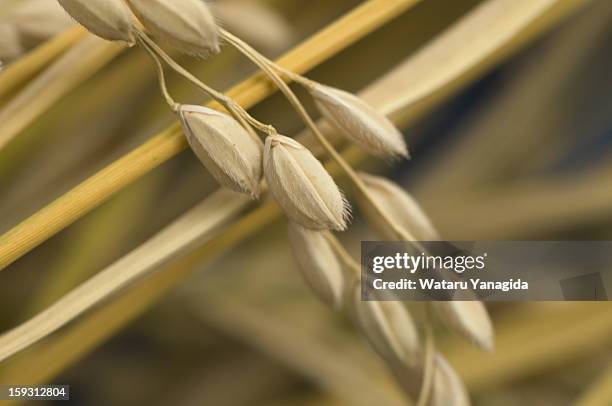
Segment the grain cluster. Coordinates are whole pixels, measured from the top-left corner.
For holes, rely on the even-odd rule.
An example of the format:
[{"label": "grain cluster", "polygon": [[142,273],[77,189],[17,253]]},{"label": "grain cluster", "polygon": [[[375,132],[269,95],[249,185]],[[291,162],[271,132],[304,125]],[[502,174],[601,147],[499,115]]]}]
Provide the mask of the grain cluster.
[{"label": "grain cluster", "polygon": [[[419,249],[418,241],[439,240],[440,236],[424,211],[410,194],[390,180],[373,175],[356,173],[326,138],[294,92],[284,82],[288,78],[305,88],[324,119],[340,134],[372,155],[392,159],[406,158],[409,154],[403,135],[386,117],[354,94],[311,80],[280,67],[239,38],[218,26],[208,3],[198,0],[57,0],[67,13],[90,32],[104,39],[139,46],[151,56],[158,73],[161,90],[170,108],[178,115],[185,139],[202,164],[222,187],[257,199],[267,191],[282,209],[289,223],[289,239],[303,278],[318,298],[335,309],[346,311],[404,387],[403,379],[411,380],[406,393],[423,403],[439,405],[468,403],[462,383],[443,356],[435,351],[431,337],[423,333],[431,328],[433,321],[428,315],[422,323],[417,323],[406,306],[392,297],[371,301],[361,300],[360,268],[332,233],[347,230],[351,210],[345,196],[322,162],[305,146],[296,140],[279,134],[271,124],[260,122],[234,101],[196,78],[157,44],[166,44],[186,54],[203,57],[220,52],[222,38],[252,61],[280,90],[320,143],[329,158],[343,170],[351,188],[355,189],[358,204],[368,225],[384,238],[393,239],[403,236]],[[444,324],[480,347],[489,350],[493,348],[493,330],[486,310],[481,302],[443,302],[432,304]],[[175,102],[165,85],[165,68],[172,69],[217,101],[227,111],[220,111],[202,106]],[[21,52],[19,35],[49,36],[59,28],[41,26],[36,33],[31,23],[27,30],[0,23],[0,58],[13,58]]]}]

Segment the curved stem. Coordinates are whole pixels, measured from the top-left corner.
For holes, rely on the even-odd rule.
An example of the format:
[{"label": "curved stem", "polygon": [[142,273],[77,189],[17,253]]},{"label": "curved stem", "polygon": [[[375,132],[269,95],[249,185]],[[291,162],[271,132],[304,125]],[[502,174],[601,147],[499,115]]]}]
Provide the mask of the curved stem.
[{"label": "curved stem", "polygon": [[[148,42],[144,40],[142,36],[137,36],[139,44],[144,48],[154,61],[156,65],[161,91],[170,107],[176,114],[180,108],[180,104],[176,103],[169,93],[167,88],[163,66],[157,52],[149,46]],[[226,106],[232,115],[249,133],[249,135],[255,139],[259,140],[259,138],[249,123],[245,119],[243,114],[242,114],[233,107],[235,103],[229,104],[231,105]]]},{"label": "curved stem", "polygon": [[172,69],[189,81],[227,109],[230,113],[239,115],[252,126],[264,133],[270,135],[277,133],[276,129],[272,126],[261,122],[254,118],[233,100],[222,93],[205,84],[179,64],[171,57],[150,38],[145,33],[138,31],[136,35],[143,42],[153,51]]},{"label": "curved stem", "polygon": [[177,112],[179,108],[179,104],[172,98],[168,91],[165,78],[164,70],[161,61],[157,55],[148,45],[141,37],[137,37],[140,44],[146,51],[153,60],[156,66],[160,88],[163,95],[166,100],[172,111]]},{"label": "curved stem", "polygon": [[304,76],[295,73],[277,64],[273,61],[262,55],[262,57],[268,65],[278,73],[285,76],[289,79],[309,89],[314,88],[315,82],[311,80]]},{"label": "curved stem", "polygon": [[[358,176],[353,169],[342,157],[334,147],[321,132],[317,126],[295,94],[276,72],[270,67],[270,63],[261,55],[249,45],[237,37],[222,28],[221,33],[222,37],[246,56],[269,76],[289,101],[307,126],[313,133],[317,139],[332,158],[342,169],[360,192],[370,203],[375,210],[396,234],[401,240],[417,241],[407,230],[404,230],[395,223],[375,200],[363,182]],[[301,83],[309,80],[304,78],[300,78]]]},{"label": "curved stem", "polygon": [[353,276],[359,277],[361,268],[359,264],[354,259],[347,251],[337,238],[330,232],[324,232],[323,235],[324,237],[330,244],[335,253],[345,267],[347,269],[351,271]]},{"label": "curved stem", "polygon": [[417,406],[428,406],[433,386],[435,367],[435,345],[432,325],[428,307],[426,307],[425,317],[425,340],[426,344],[425,351],[424,377],[422,383],[417,403]]}]

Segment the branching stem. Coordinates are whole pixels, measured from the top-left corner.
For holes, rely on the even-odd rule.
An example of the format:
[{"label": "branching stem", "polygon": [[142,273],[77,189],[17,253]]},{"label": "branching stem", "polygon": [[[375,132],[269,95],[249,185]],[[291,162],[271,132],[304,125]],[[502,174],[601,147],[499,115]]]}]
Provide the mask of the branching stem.
[{"label": "branching stem", "polygon": [[246,121],[258,130],[268,135],[278,134],[276,130],[272,125],[262,123],[253,117],[236,102],[222,93],[207,85],[201,81],[178,63],[171,57],[149,37],[144,32],[136,32],[140,41],[146,43],[146,45],[172,69],[189,81],[228,110],[233,115],[242,122]]},{"label": "branching stem", "polygon": [[139,35],[138,40],[139,44],[145,49],[155,63],[158,75],[158,79],[161,91],[172,111],[177,112],[180,106],[171,96],[168,91],[165,78],[165,75],[162,63],[158,56]]},{"label": "branching stem", "polygon": [[[375,200],[370,192],[351,166],[346,162],[334,147],[321,132],[317,126],[295,94],[271,66],[277,66],[267,59],[245,42],[224,29],[220,29],[222,37],[247,57],[261,69],[278,87],[292,105],[301,118],[333,160],[339,165],[359,191],[369,202],[375,210],[401,240],[415,241],[416,239],[406,230],[398,226]],[[294,79],[307,86],[311,86],[309,80],[298,75],[292,74]]]}]

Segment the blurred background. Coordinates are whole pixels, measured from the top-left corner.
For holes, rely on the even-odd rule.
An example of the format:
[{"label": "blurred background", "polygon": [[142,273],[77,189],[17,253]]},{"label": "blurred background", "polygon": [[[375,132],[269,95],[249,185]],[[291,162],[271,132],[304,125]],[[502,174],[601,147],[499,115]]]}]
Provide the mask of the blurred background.
[{"label": "blurred background", "polygon": [[[348,405],[395,404],[401,395],[383,365],[343,315],[336,314],[315,300],[300,278],[288,246],[284,219],[276,218],[259,231],[203,261],[187,264],[194,272],[175,288],[149,302],[111,298],[112,317],[97,317],[96,309],[36,346],[0,365],[0,383],[48,382],[71,385],[72,402],[84,405]],[[401,124],[411,148],[412,160],[394,163],[360,158],[359,167],[391,177],[415,195],[446,240],[612,240],[612,79],[612,2],[605,0],[586,1],[560,1],[552,15],[535,21],[522,41],[477,63],[474,69],[438,93],[416,101],[394,118]],[[175,121],[159,94],[154,68],[142,50],[131,49],[120,54],[32,122],[0,152],[0,232],[4,232]],[[600,387],[608,387],[612,357],[612,306],[608,303],[489,303],[497,335],[497,351],[491,354],[479,352],[442,328],[436,330],[438,344],[465,382],[475,405],[569,405]],[[192,153],[187,150],[131,184],[108,201],[0,273],[0,327],[5,331],[51,304],[75,286],[136,247],[218,188]],[[474,0],[427,0],[420,3],[307,74],[313,79],[357,93],[421,51],[451,27],[485,2]],[[275,58],[361,3],[353,0],[218,0],[218,19],[268,56]],[[227,89],[256,70],[229,46],[219,55],[203,61],[186,58],[181,61],[215,88]],[[300,133],[303,124],[277,93],[251,109],[252,114],[289,135]],[[360,240],[375,239],[356,212],[352,227],[340,237],[357,258]],[[183,81],[171,74],[168,83],[177,101],[202,102],[201,96]],[[417,75],[397,84],[400,88],[421,85]],[[18,89],[0,99],[1,109],[10,104]],[[453,63],[441,55],[439,65]]]}]

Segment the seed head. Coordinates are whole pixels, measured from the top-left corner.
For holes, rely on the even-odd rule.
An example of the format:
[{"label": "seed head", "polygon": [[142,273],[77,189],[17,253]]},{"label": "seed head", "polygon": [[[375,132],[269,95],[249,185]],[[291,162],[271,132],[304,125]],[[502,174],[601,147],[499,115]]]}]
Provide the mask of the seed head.
[{"label": "seed head", "polygon": [[[370,192],[371,196],[376,202],[391,218],[399,227],[405,230],[408,234],[413,236],[419,241],[433,241],[441,239],[425,213],[413,197],[395,183],[384,178],[364,173],[359,173],[360,177]],[[357,200],[363,215],[369,224],[383,237],[391,240],[396,239],[396,235],[386,222],[382,221],[368,200],[358,197]]]},{"label": "seed head", "polygon": [[344,292],[344,287],[345,283],[344,279],[342,266],[329,243],[323,234],[324,232],[307,229],[290,221],[288,228],[289,239],[292,249],[300,270],[306,282],[315,294],[325,303],[337,309],[341,308]]},{"label": "seed head", "polygon": [[133,16],[126,4],[121,0],[58,0],[59,4],[79,23],[92,33],[104,39],[115,41],[122,41],[130,45],[134,45],[135,39],[133,33]]},{"label": "seed head", "polygon": [[183,52],[192,55],[205,56],[211,52],[218,53],[220,49],[219,40],[219,29],[209,8],[203,0],[126,0],[133,11],[148,31],[156,37]]},{"label": "seed head", "polygon": [[389,361],[398,361],[407,365],[413,365],[418,362],[420,358],[421,348],[418,337],[418,331],[410,314],[405,306],[397,300],[384,301],[362,300],[360,283],[356,283],[353,288],[352,306],[351,311],[361,330],[377,353]]},{"label": "seed head", "polygon": [[482,302],[478,301],[445,301],[443,302],[432,302],[432,306],[436,309],[441,320],[452,330],[472,342],[480,348],[486,351],[492,351],[494,348],[494,336],[493,327],[490,318],[486,309]]},{"label": "seed head", "polygon": [[293,139],[280,135],[271,135],[266,139],[264,155],[264,174],[273,195],[288,217],[293,221],[307,228],[315,229],[345,230],[347,225],[348,210],[347,203],[334,181],[319,161],[314,157],[310,151]]},{"label": "seed head", "polygon": [[245,193],[255,197],[259,196],[259,186],[262,174],[262,159],[263,143],[259,139],[254,137],[234,119],[227,115],[206,107],[191,105],[181,105],[179,109],[179,116],[183,131],[190,146],[202,163],[216,180],[223,186],[235,191]]},{"label": "seed head", "polygon": [[371,153],[378,156],[395,157],[400,156],[405,158],[408,154],[408,150],[401,133],[388,119],[355,95],[342,90],[314,83],[309,89],[321,113],[339,132]]}]

